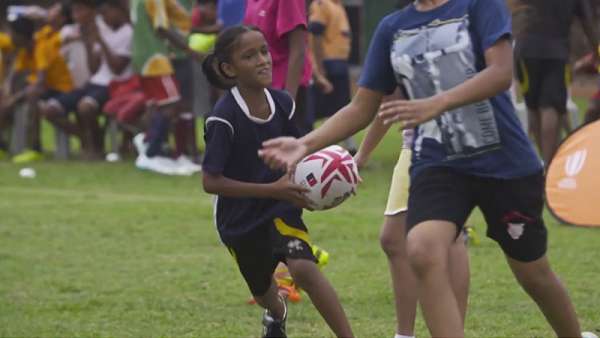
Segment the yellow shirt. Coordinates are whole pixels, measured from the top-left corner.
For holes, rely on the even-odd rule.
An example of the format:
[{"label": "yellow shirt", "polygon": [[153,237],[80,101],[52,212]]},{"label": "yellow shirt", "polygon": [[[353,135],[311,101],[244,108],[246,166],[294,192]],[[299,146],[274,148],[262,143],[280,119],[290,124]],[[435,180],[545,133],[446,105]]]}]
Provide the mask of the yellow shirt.
[{"label": "yellow shirt", "polygon": [[37,81],[37,73],[40,71],[46,71],[46,77],[45,84],[49,89],[53,89],[62,92],[67,92],[73,90],[73,82],[67,64],[60,51],[61,41],[59,32],[55,31],[49,26],[44,26],[34,35],[34,46],[33,51],[29,51],[23,48],[19,49],[15,62],[15,71],[25,71],[29,72],[27,79],[28,83],[32,84]]},{"label": "yellow shirt", "polygon": [[332,0],[316,0],[311,3],[309,19],[310,24],[316,23],[325,27],[322,37],[322,44],[324,59],[329,60],[348,60],[351,49],[351,31],[347,15],[343,5]]},{"label": "yellow shirt", "polygon": [[14,46],[12,43],[11,37],[8,34],[0,32],[0,82],[1,84],[4,80],[5,73],[4,68],[4,61],[3,56],[13,51],[14,50]]}]

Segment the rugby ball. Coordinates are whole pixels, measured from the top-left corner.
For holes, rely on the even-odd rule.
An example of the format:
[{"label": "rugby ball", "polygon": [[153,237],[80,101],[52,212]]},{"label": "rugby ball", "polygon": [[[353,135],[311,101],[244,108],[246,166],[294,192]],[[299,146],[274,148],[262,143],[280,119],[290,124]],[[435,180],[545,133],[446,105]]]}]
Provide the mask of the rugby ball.
[{"label": "rugby ball", "polygon": [[306,195],[310,202],[311,208],[315,210],[324,210],[332,208],[340,204],[356,192],[359,177],[356,164],[352,155],[342,147],[335,145],[323,149],[308,156],[299,162],[294,173],[294,182],[303,186],[310,190]]}]

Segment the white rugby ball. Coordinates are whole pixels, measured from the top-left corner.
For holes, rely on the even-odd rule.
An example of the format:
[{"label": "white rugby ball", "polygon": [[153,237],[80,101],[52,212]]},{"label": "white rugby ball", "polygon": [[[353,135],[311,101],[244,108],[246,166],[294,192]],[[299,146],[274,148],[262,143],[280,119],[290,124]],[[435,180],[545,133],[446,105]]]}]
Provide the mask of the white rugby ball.
[{"label": "white rugby ball", "polygon": [[340,204],[349,197],[354,194],[357,187],[359,177],[357,167],[353,157],[350,153],[340,146],[335,145],[323,149],[308,156],[298,163],[294,175],[294,182],[306,187],[310,190],[306,195],[310,202],[310,206],[315,210],[324,210],[332,208]]}]

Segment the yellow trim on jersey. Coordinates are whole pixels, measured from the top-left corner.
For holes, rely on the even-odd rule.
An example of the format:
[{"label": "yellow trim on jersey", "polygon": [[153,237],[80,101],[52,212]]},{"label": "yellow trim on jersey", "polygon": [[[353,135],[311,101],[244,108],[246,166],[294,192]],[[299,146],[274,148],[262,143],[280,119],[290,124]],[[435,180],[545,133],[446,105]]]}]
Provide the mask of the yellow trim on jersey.
[{"label": "yellow trim on jersey", "polygon": [[310,245],[310,238],[307,232],[301,230],[290,226],[285,223],[281,218],[276,218],[274,221],[275,226],[279,233],[285,236],[295,237],[304,241]]}]

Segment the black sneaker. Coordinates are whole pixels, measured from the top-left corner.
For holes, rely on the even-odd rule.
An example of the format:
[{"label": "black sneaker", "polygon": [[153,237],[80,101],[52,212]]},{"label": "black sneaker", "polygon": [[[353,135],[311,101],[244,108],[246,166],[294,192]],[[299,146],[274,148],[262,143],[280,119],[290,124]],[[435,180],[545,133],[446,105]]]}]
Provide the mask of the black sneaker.
[{"label": "black sneaker", "polygon": [[283,304],[286,306],[285,311],[284,318],[280,320],[277,320],[273,318],[268,310],[265,310],[263,317],[263,338],[287,338],[286,333],[287,306],[287,305]]}]

